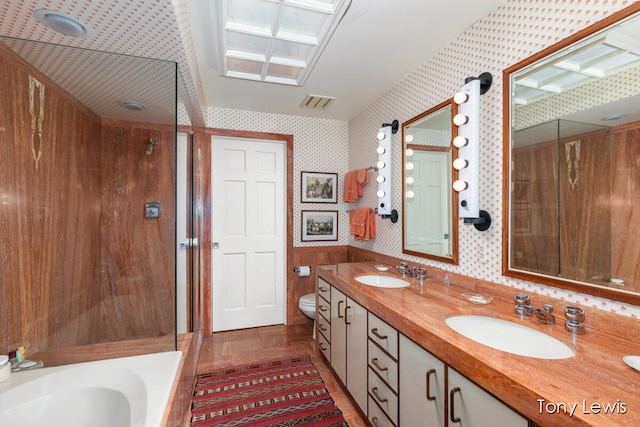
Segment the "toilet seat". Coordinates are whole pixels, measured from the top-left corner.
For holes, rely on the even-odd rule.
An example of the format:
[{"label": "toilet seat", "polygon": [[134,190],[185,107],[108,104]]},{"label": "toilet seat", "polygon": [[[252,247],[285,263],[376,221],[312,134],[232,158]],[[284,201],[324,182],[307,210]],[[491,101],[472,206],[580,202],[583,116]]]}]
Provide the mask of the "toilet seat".
[{"label": "toilet seat", "polygon": [[305,295],[300,298],[299,303],[301,305],[312,307],[315,307],[316,303],[316,297],[314,292],[313,294],[309,294]]}]

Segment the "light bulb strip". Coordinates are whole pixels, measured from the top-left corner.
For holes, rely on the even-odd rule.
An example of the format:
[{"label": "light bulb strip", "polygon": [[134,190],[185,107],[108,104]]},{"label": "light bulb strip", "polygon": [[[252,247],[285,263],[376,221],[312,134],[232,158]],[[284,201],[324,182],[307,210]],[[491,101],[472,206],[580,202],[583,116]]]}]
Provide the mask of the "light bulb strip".
[{"label": "light bulb strip", "polygon": [[377,198],[378,214],[383,215],[387,215],[391,214],[391,155],[392,129],[392,125],[380,127],[377,135],[378,143],[377,154],[378,152],[378,176],[376,180],[378,184]]}]

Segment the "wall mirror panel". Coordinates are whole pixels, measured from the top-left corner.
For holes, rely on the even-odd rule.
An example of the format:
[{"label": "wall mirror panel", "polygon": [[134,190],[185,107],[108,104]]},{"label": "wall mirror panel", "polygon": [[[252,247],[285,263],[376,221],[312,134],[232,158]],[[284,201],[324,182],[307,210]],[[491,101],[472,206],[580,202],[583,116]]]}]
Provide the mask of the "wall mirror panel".
[{"label": "wall mirror panel", "polygon": [[640,6],[635,4],[564,41],[504,71],[505,93],[505,186],[505,211],[503,260],[505,275],[636,304],[640,303],[640,204],[636,203],[640,195],[640,14]]},{"label": "wall mirror panel", "polygon": [[452,121],[455,105],[449,100],[401,124],[403,125],[403,253],[438,260],[449,263],[457,264],[458,258],[457,227],[453,227],[453,218],[457,217],[457,203],[451,188],[453,176],[452,159]]}]

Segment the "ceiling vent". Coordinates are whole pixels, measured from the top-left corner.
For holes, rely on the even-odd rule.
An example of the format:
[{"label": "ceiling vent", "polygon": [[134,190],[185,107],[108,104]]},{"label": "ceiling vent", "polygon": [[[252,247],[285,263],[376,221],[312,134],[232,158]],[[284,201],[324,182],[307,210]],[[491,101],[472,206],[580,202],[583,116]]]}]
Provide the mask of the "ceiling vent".
[{"label": "ceiling vent", "polygon": [[310,95],[312,94],[306,96],[300,105],[301,108],[309,109],[322,110],[326,110],[333,102],[337,98],[328,96]]}]

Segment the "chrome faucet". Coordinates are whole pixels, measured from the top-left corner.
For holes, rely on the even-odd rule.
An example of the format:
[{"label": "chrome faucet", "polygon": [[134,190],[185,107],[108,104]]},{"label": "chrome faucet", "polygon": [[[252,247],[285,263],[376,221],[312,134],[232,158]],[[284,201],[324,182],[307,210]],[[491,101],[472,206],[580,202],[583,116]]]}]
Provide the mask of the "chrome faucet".
[{"label": "chrome faucet", "polygon": [[534,307],[528,304],[530,300],[528,295],[520,293],[516,293],[514,297],[515,303],[515,312],[521,315],[531,316],[533,313],[541,323],[548,324],[555,324],[555,317],[552,313],[554,307],[550,304],[544,304],[544,310],[539,308]]},{"label": "chrome faucet", "polygon": [[421,281],[426,279],[427,271],[426,267],[415,267],[417,266],[409,267],[408,262],[399,262],[401,263],[395,268],[401,273],[402,277],[411,277],[411,278],[415,277]]},{"label": "chrome faucet", "polygon": [[415,271],[415,267],[409,267],[408,263],[406,262],[400,262],[400,263],[396,268],[400,273],[403,277],[414,277]]}]

